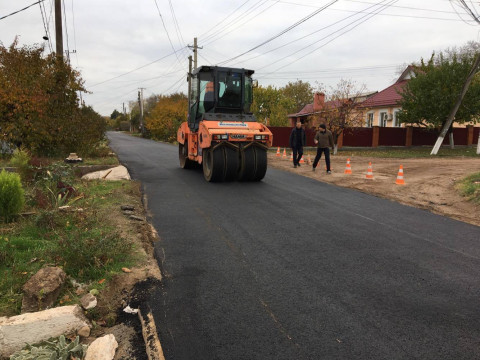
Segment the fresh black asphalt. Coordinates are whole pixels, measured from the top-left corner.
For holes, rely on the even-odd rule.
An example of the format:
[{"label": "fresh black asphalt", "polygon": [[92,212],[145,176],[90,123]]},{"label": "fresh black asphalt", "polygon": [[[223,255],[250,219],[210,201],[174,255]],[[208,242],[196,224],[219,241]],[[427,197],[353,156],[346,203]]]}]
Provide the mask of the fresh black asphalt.
[{"label": "fresh black asphalt", "polygon": [[258,183],[206,183],[200,170],[184,170],[178,167],[178,147],[117,133],[108,133],[112,146],[135,180],[142,181],[153,223],[161,238],[154,248],[164,275],[163,285],[154,292],[149,300],[167,360],[240,359],[480,359],[480,228],[359,192],[333,186],[294,174],[269,168],[265,179]]}]

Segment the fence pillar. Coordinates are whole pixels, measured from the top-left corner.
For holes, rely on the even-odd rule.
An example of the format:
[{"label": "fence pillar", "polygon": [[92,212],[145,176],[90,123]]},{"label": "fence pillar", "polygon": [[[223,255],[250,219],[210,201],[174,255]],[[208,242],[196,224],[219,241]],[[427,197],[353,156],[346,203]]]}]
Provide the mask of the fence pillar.
[{"label": "fence pillar", "polygon": [[473,143],[474,128],[473,125],[468,125],[466,126],[467,130],[467,146],[471,146]]},{"label": "fence pillar", "polygon": [[373,126],[372,141],[372,147],[377,147],[379,142],[379,128],[380,130],[379,126]]},{"label": "fence pillar", "polygon": [[406,135],[405,146],[408,147],[412,146],[412,145],[413,127],[409,126],[407,126],[406,129]]},{"label": "fence pillar", "polygon": [[[338,149],[342,148],[343,144],[343,137],[344,131],[342,131],[342,133],[338,136],[337,143],[337,147]],[[472,134],[473,136],[473,131]]]}]

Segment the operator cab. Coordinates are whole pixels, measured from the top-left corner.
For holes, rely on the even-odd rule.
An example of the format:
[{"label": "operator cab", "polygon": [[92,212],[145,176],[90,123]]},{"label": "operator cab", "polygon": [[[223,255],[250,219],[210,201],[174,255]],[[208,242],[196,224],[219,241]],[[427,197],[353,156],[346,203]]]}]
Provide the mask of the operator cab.
[{"label": "operator cab", "polygon": [[197,131],[200,120],[242,121],[255,121],[255,117],[251,113],[250,109],[253,99],[252,75],[255,71],[251,70],[211,66],[201,66],[192,72],[191,81],[191,89],[189,101],[189,111],[188,122],[190,129]]}]

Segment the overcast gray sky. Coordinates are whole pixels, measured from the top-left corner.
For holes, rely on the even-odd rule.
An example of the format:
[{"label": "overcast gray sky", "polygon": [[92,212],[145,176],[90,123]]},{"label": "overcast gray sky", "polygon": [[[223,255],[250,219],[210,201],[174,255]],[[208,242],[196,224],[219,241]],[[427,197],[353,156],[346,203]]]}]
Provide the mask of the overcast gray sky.
[{"label": "overcast gray sky", "polygon": [[[282,86],[290,81],[301,80],[333,86],[342,78],[354,80],[372,90],[381,90],[393,83],[401,66],[431,55],[432,51],[462,45],[469,41],[479,41],[479,28],[455,1],[443,0],[257,0],[129,0],[62,0],[65,9],[64,48],[71,51],[70,57],[73,67],[79,69],[90,93],[84,95],[85,102],[103,115],[109,115],[115,109],[121,111],[122,103],[136,100],[138,88],[145,88],[145,96],[181,91],[186,92],[187,57],[192,52],[186,47],[193,44],[193,37],[199,37],[199,65],[216,64],[253,69],[260,85]],[[7,47],[18,34],[21,44],[44,43],[46,51],[50,51],[49,44],[42,39],[45,33],[40,4],[0,21],[0,41]],[[37,0],[1,0],[0,17],[32,4]],[[45,24],[50,33],[51,45],[55,50],[53,0],[44,0]],[[264,45],[255,48],[310,15],[310,18]],[[480,9],[478,2],[467,2]]]}]

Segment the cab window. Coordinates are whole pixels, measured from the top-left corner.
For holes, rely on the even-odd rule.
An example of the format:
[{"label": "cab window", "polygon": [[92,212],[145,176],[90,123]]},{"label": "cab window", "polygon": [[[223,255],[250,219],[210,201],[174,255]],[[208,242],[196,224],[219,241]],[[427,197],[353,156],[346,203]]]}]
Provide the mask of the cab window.
[{"label": "cab window", "polygon": [[199,73],[199,105],[197,115],[197,117],[202,114],[210,111],[214,106],[214,100],[215,102],[214,93],[214,85],[213,78],[211,73]]},{"label": "cab window", "polygon": [[241,108],[242,100],[242,74],[233,72],[218,72],[218,107],[227,108]]}]

